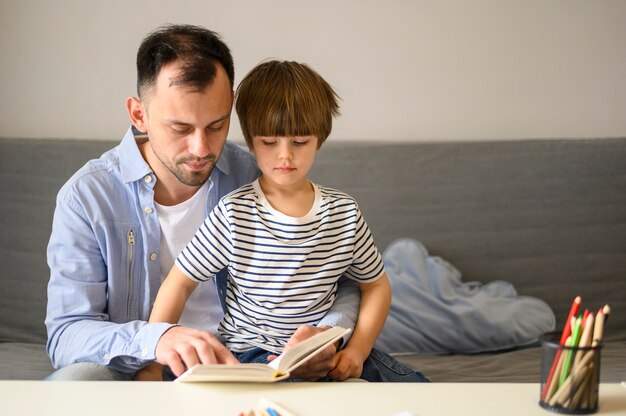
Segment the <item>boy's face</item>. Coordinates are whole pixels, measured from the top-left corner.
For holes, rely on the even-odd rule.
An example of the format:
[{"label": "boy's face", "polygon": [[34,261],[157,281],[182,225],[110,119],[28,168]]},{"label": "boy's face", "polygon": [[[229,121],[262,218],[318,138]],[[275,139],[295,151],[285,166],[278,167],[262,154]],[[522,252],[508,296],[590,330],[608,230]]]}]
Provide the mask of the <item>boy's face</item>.
[{"label": "boy's face", "polygon": [[277,186],[308,186],[308,173],[313,164],[318,147],[318,141],[317,136],[278,137],[256,136],[252,138],[252,148],[250,149],[256,157],[258,165],[266,181]]}]

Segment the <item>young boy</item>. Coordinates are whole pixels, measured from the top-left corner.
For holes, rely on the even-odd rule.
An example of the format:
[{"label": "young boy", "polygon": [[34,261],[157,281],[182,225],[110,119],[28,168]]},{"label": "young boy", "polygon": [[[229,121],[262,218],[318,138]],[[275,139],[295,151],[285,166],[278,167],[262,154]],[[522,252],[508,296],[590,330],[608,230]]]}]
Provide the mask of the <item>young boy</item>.
[{"label": "young boy", "polygon": [[266,355],[280,353],[300,325],[315,325],[329,309],[335,298],[338,280],[343,274],[358,282],[361,292],[359,315],[352,337],[338,356],[336,368],[328,375],[337,380],[361,376],[363,366],[383,326],[390,306],[391,292],[381,257],[355,200],[342,192],[314,184],[307,177],[317,152],[331,132],[333,116],[338,115],[337,95],[329,84],[317,73],[306,65],[293,62],[268,61],[254,68],[242,81],[237,90],[236,108],[247,145],[256,158],[262,175],[258,180],[225,196],[207,218],[192,240],[179,255],[173,268],[159,290],[149,321],[177,322],[187,299],[198,283],[209,279],[225,267],[229,268],[226,298],[227,310],[218,330],[226,345],[241,361],[258,360],[258,351]]}]

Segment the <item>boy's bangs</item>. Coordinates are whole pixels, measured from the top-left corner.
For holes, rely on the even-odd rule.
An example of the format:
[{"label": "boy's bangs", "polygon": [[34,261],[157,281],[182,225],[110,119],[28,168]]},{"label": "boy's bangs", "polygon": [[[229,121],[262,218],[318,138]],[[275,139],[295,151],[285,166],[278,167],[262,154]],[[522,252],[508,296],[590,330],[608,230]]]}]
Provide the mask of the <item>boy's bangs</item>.
[{"label": "boy's bangs", "polygon": [[264,111],[260,112],[258,120],[251,120],[250,130],[253,136],[283,137],[307,136],[311,135],[320,136],[315,127],[320,125],[320,121],[316,120],[310,109],[304,108],[293,108],[295,106],[283,105],[277,106],[270,106]]}]

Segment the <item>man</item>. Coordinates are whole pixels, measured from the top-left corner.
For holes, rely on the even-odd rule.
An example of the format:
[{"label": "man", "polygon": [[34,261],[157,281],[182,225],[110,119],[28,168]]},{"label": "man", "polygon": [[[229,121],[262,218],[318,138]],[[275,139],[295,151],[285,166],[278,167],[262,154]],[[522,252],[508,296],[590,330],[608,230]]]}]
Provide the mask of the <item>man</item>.
[{"label": "man", "polygon": [[[226,141],[233,101],[234,67],[230,51],[217,34],[204,28],[187,25],[169,25],[157,29],[143,40],[137,53],[138,97],[128,97],[126,104],[132,125],[119,145],[81,168],[59,191],[48,249],[48,263],[51,271],[46,322],[48,332],[47,351],[56,370],[47,380],[142,380],[162,378],[150,370],[139,371],[155,362],[162,365],[188,368],[198,363],[237,363],[236,359],[213,335],[224,313],[221,306],[225,281],[223,274],[193,293],[178,324],[147,323],[159,287],[174,263],[175,258],[222,196],[258,178],[259,172],[253,157],[239,146]],[[301,326],[290,339],[287,348],[330,326],[354,327],[359,303],[358,287],[344,280],[340,285],[335,303],[317,327]],[[391,357],[374,349],[364,364],[362,378],[372,381],[424,381],[423,376],[403,366]],[[336,346],[331,346],[292,374],[296,378],[317,379],[325,377],[336,366]]]},{"label": "man", "polygon": [[[48,261],[51,272],[46,323],[48,332],[47,351],[57,371],[48,379],[129,380],[139,369],[156,360],[159,364],[231,363],[237,360],[212,334],[223,314],[216,284],[208,284],[194,296],[181,319],[181,325],[146,323],[163,276],[171,269],[176,255],[191,238],[208,213],[224,195],[258,177],[258,170],[252,155],[226,140],[233,101],[234,68],[230,51],[216,34],[203,28],[185,25],[172,25],[159,28],[143,40],[137,55],[138,97],[127,98],[126,106],[134,128],[129,129],[120,145],[80,169],[59,191],[48,250]],[[294,344],[329,325],[354,326],[358,304],[356,287],[341,287],[340,301],[318,328],[302,327],[289,343]],[[331,346],[324,356],[304,368],[299,377],[321,378],[333,368],[335,351]]]}]

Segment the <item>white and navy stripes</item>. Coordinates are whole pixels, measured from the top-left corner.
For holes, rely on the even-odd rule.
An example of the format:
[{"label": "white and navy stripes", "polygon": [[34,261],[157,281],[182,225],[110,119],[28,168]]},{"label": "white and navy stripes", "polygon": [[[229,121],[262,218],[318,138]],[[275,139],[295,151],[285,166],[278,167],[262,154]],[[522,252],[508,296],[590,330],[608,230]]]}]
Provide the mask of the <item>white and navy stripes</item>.
[{"label": "white and navy stripes", "polygon": [[266,200],[257,181],[242,187],[223,198],[209,215],[192,240],[176,259],[177,266],[194,281],[205,281],[227,266],[229,273],[226,301],[228,310],[218,330],[231,350],[238,352],[246,351],[255,346],[279,353],[295,330],[302,324],[314,325],[324,316],[334,301],[339,277],[343,274],[356,281],[365,283],[377,280],[384,271],[381,255],[375,246],[369,230],[354,199],[342,192],[315,185],[315,201],[311,210],[306,216],[299,218],[289,217],[273,209]]}]

